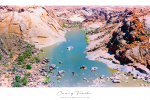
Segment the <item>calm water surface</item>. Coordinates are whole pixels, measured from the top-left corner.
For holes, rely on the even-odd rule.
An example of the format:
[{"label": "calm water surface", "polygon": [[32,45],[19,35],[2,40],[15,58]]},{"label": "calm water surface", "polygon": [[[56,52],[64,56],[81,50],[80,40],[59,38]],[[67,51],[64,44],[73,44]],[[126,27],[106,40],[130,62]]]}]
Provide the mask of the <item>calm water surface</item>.
[{"label": "calm water surface", "polygon": [[[68,86],[71,87],[86,87],[89,85],[94,85],[91,81],[96,78],[98,78],[93,75],[97,74],[98,77],[102,75],[105,75],[104,78],[109,77],[115,72],[116,72],[115,70],[111,69],[104,64],[105,63],[94,61],[88,60],[86,57],[86,53],[82,53],[86,50],[87,43],[86,45],[85,36],[85,35],[84,31],[80,30],[78,31],[73,31],[66,33],[66,42],[63,42],[56,44],[43,48],[44,52],[45,53],[40,54],[41,57],[45,57],[49,58],[50,62],[48,66],[51,64],[55,64],[57,65],[57,69],[52,72],[51,75],[50,80],[53,85],[53,87],[57,87],[59,86],[64,87]],[[101,86],[107,86],[105,87],[112,86],[110,87],[119,86],[138,86],[137,82],[136,82],[129,78],[131,81],[130,83],[125,83],[113,84],[111,81],[103,82]],[[56,76],[60,70],[63,70],[67,73],[64,73],[64,77],[60,78],[62,79],[57,80],[57,76]],[[98,70],[95,72],[90,72],[90,68],[92,67],[98,67]],[[80,66],[81,66],[84,65],[88,68],[84,70],[80,70]],[[71,50],[67,50],[68,45],[69,46],[73,46],[73,49]],[[76,72],[74,73],[78,75],[77,76],[73,76],[72,73],[72,72]],[[90,81],[88,82],[84,81],[83,78],[85,78]],[[63,62],[61,63],[63,64],[59,64],[59,61]],[[57,82],[60,81],[60,83]],[[141,80],[140,82],[142,82]]]}]

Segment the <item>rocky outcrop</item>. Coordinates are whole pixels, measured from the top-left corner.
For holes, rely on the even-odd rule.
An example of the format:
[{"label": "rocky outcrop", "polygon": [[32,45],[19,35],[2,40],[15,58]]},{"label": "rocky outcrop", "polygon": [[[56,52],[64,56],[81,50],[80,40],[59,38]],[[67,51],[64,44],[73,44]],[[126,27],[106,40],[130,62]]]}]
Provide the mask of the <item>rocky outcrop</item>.
[{"label": "rocky outcrop", "polygon": [[137,16],[131,16],[124,19],[123,22],[122,26],[117,29],[117,30],[113,32],[111,40],[109,41],[107,47],[108,45],[109,51],[116,53],[115,54],[116,59],[120,60],[120,62],[124,64],[131,63],[139,63],[143,65],[143,66],[147,66],[149,69],[149,65],[148,61],[150,60],[149,55],[150,55],[149,52],[150,48],[149,47],[149,38],[148,33],[145,32],[143,24],[140,21]]},{"label": "rocky outcrop", "polygon": [[17,6],[2,6],[0,10],[0,33],[15,33],[21,35],[23,35],[25,40],[30,43],[34,44],[39,48],[44,47],[57,42],[63,41],[65,40],[64,35],[65,32],[57,22],[55,19],[53,12],[46,7],[36,6],[27,6],[21,7]]}]

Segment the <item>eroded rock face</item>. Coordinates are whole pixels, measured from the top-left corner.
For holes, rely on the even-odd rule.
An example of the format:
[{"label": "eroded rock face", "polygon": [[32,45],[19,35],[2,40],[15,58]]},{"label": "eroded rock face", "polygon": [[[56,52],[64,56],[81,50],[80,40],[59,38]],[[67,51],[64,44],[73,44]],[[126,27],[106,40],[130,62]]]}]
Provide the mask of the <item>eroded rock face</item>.
[{"label": "eroded rock face", "polygon": [[50,11],[52,10],[46,10],[46,8],[45,7],[35,6],[32,7],[28,6],[21,7],[7,6],[2,6],[0,10],[0,33],[14,33],[19,34],[24,36],[26,41],[36,45],[36,47],[40,48],[48,45],[53,44],[60,41],[64,41],[65,40],[64,35],[65,32],[57,22],[55,19],[53,12]]},{"label": "eroded rock face", "polygon": [[115,53],[115,54],[116,59],[120,60],[120,62],[124,64],[131,63],[135,63],[137,62],[142,64],[143,65],[147,66],[149,69],[149,59],[150,61],[149,54],[150,49],[149,46],[149,37],[144,29],[144,27],[142,23],[140,21],[137,16],[131,16],[124,19],[123,22],[122,26],[115,31],[113,32],[111,40],[109,41],[107,47],[108,45],[109,51],[111,51]]}]

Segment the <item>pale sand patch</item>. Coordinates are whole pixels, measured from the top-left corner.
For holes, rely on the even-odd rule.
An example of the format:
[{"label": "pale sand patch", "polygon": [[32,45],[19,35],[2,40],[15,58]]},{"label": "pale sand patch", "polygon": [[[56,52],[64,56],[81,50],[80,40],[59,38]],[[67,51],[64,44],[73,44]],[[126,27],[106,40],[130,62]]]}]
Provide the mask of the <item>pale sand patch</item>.
[{"label": "pale sand patch", "polygon": [[84,18],[79,15],[74,15],[69,18],[71,21],[78,21],[83,22],[81,21],[86,20]]},{"label": "pale sand patch", "polygon": [[86,28],[86,26],[90,28],[95,28],[93,29],[103,27],[105,24],[105,22],[96,22],[94,23],[86,23],[82,26],[85,26]]}]

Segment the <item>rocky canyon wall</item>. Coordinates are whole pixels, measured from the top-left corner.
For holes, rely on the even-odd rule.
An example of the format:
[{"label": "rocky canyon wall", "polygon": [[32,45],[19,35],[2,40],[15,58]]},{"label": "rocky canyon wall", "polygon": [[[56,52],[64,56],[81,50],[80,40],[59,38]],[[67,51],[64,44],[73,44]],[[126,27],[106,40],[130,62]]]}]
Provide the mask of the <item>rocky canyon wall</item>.
[{"label": "rocky canyon wall", "polygon": [[30,43],[35,45],[36,47],[41,48],[55,43],[61,41],[65,41],[64,34],[65,36],[65,32],[59,24],[58,25],[56,18],[55,20],[55,15],[52,10],[48,7],[36,6],[1,6],[0,9],[0,33],[13,33],[18,34],[23,36],[24,40]]}]

